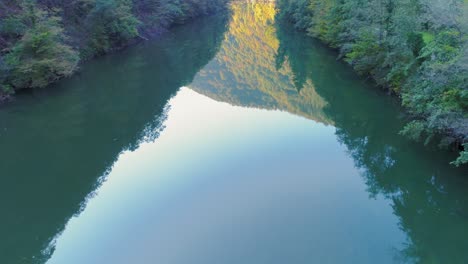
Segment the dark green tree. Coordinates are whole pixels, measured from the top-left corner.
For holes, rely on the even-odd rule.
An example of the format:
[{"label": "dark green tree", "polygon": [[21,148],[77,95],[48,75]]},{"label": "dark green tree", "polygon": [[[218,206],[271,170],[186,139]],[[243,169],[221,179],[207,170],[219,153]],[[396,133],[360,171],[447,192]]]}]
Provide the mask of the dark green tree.
[{"label": "dark green tree", "polygon": [[74,50],[66,43],[67,39],[64,33],[60,18],[49,12],[39,9],[33,1],[27,1],[22,6],[23,12],[19,16],[10,18],[9,21],[14,21],[11,26],[10,32],[18,35],[22,35],[18,42],[13,46],[11,50],[5,57],[5,67],[8,71],[8,76],[4,78],[7,83],[3,85],[4,89],[9,90],[11,86],[17,89],[30,87],[34,88],[43,87],[63,76],[67,76],[73,73],[76,69],[79,60],[78,53]]}]

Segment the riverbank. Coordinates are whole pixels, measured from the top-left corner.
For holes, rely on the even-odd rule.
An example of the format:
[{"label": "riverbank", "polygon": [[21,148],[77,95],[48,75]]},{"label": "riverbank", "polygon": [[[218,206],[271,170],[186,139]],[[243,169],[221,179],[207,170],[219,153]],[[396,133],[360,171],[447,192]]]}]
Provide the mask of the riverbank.
[{"label": "riverbank", "polygon": [[468,181],[465,168],[455,168],[447,164],[456,157],[451,153],[413,143],[397,134],[404,122],[403,113],[397,102],[357,76],[351,68],[336,59],[336,53],[285,23],[276,23],[274,5],[234,3],[231,14],[205,17],[175,28],[156,41],[146,41],[110,55],[91,60],[82,65],[79,73],[50,87],[19,96],[0,110],[0,193],[5,216],[0,219],[0,263],[17,264],[99,264],[158,263],[185,264],[189,262],[225,264],[240,263],[322,263],[324,259],[333,263],[393,263],[397,260],[410,263],[468,263]]},{"label": "riverbank", "polygon": [[454,148],[460,150],[460,156],[453,164],[460,165],[468,162],[468,66],[466,62],[468,58],[467,18],[468,8],[466,3],[454,0],[440,5],[437,1],[371,1],[364,5],[357,1],[340,2],[311,0],[279,0],[276,5],[279,10],[279,18],[292,22],[296,29],[305,31],[311,36],[319,39],[330,47],[339,50],[339,57],[349,63],[360,75],[369,76],[376,82],[377,86],[382,87],[399,97],[410,116],[410,120],[400,133],[410,138],[425,144],[437,140],[440,146]]},{"label": "riverbank", "polygon": [[81,62],[124,48],[139,41],[155,37],[168,30],[175,25],[182,24],[200,16],[210,15],[225,9],[227,0],[211,0],[175,2],[156,0],[143,1],[139,0],[109,0],[75,1],[71,3],[38,0],[34,1],[21,0],[23,1],[1,1],[0,6],[0,102],[12,97],[15,92],[22,89],[43,88],[60,79],[70,76],[76,72]]}]

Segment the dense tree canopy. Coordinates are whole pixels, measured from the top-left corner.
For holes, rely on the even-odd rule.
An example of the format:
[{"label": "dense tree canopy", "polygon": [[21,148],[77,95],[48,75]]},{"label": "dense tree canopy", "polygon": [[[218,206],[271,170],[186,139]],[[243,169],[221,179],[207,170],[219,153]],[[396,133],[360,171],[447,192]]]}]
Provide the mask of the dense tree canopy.
[{"label": "dense tree canopy", "polygon": [[0,2],[0,99],[18,89],[43,87],[60,78],[71,74],[76,70],[79,60],[109,52],[127,45],[134,40],[159,33],[175,23],[181,23],[196,16],[209,14],[215,12],[224,7],[227,0],[76,0],[5,0]]},{"label": "dense tree canopy", "polygon": [[402,103],[412,115],[413,120],[402,130],[403,134],[415,139],[422,139],[428,142],[435,137],[442,136],[441,145],[465,146],[465,151],[461,152],[460,158],[454,164],[468,163],[468,20],[468,4],[462,0],[295,0],[279,0],[279,7],[282,16],[293,22],[297,28],[305,30],[311,35],[340,50],[340,56],[352,65],[358,73],[371,76],[380,85],[399,95],[402,99]]},{"label": "dense tree canopy", "polygon": [[78,53],[66,44],[66,38],[63,27],[60,24],[61,19],[50,12],[39,9],[31,2],[26,2],[22,4],[23,11],[14,17],[10,17],[4,31],[20,39],[12,46],[10,51],[5,57],[5,66],[9,73],[8,79],[10,84],[3,88],[9,92],[12,92],[12,86],[17,88],[32,87],[43,87],[61,76],[67,76],[75,71],[78,60]]}]

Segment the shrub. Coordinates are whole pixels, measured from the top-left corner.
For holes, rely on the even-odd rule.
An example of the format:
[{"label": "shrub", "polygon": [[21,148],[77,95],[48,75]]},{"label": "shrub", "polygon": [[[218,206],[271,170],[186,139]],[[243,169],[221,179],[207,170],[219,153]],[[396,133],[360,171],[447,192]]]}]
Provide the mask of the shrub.
[{"label": "shrub", "polygon": [[78,53],[66,44],[66,39],[63,28],[60,23],[60,18],[37,8],[32,2],[23,7],[26,11],[18,21],[27,26],[28,28],[18,42],[13,47],[10,53],[5,56],[5,63],[9,70],[9,75],[5,78],[11,85],[17,89],[32,87],[32,88],[43,87],[63,76],[67,76],[73,73],[76,69],[79,58]]}]

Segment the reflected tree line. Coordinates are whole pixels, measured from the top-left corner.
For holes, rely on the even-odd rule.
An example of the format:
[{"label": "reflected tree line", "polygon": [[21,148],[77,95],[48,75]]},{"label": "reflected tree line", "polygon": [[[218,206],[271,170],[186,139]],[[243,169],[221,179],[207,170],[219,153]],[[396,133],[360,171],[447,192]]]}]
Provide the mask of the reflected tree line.
[{"label": "reflected tree line", "polygon": [[317,93],[327,102],[323,112],[333,121],[338,139],[346,146],[357,167],[361,170],[371,196],[382,195],[391,200],[395,214],[399,219],[401,228],[408,236],[409,242],[398,258],[400,262],[431,263],[468,263],[468,203],[466,170],[455,168],[448,163],[454,158],[433,146],[423,147],[408,141],[397,133],[404,127],[405,116],[398,107],[398,103],[391,98],[385,98],[383,92],[374,91],[366,81],[358,79],[348,66],[336,61],[337,53],[327,49],[317,41],[297,32],[287,23],[277,21],[276,32],[280,43],[276,59],[277,69],[282,68],[286,61],[292,69],[297,90],[301,91],[308,80],[312,82]]},{"label": "reflected tree line", "polygon": [[276,9],[273,1],[239,1],[231,4],[232,18],[229,25],[229,29],[218,53],[215,58],[201,70],[189,87],[194,90],[217,101],[226,102],[232,105],[270,110],[277,110],[284,111],[326,124],[332,123],[322,112],[326,102],[316,92],[311,82],[305,81],[301,84],[306,88],[299,94],[292,79],[293,73],[288,64],[278,68],[275,62],[279,43],[276,33],[275,24]]},{"label": "reflected tree line", "polygon": [[67,222],[72,216],[80,213],[89,197],[104,179],[105,175],[122,151],[135,149],[143,138],[148,139],[147,131],[156,131],[162,120],[154,117],[164,116],[166,102],[183,86],[191,82],[197,72],[212,59],[219,49],[228,21],[227,14],[198,19],[189,25],[177,27],[158,41],[150,41],[119,53],[87,63],[78,75],[58,83],[57,87],[20,96],[13,102],[3,107],[0,113],[0,206],[2,213],[0,220],[0,263],[45,263],[53,252],[53,241],[64,229]]},{"label": "reflected tree line", "polygon": [[247,4],[234,5],[232,21],[220,51],[214,60],[203,69],[189,87],[216,100],[246,107],[283,110],[336,127],[336,134],[340,142],[345,145],[356,166],[361,170],[371,196],[381,195],[392,201],[392,205],[402,230],[408,235],[409,240],[405,248],[397,257],[400,262],[433,263],[468,263],[468,251],[468,204],[466,171],[448,164],[457,156],[440,150],[435,146],[421,146],[406,139],[398,134],[407,121],[398,101],[373,88],[371,83],[358,77],[348,65],[337,61],[337,53],[327,48],[320,43],[295,30],[291,26],[272,16],[274,5],[255,2]]},{"label": "reflected tree line", "polygon": [[[2,214],[0,221],[0,263],[44,263],[52,252],[43,251],[63,229],[70,218],[80,212],[89,196],[99,185],[102,178],[123,150],[136,148],[149,131],[156,131],[161,124],[159,117],[164,116],[166,102],[182,86],[198,82],[193,78],[219,51],[226,56],[220,57],[198,77],[201,84],[194,89],[218,100],[227,101],[237,105],[289,111],[336,127],[337,137],[347,148],[366,181],[371,196],[382,195],[391,200],[402,229],[409,235],[408,245],[399,257],[402,261],[425,263],[468,263],[468,197],[466,193],[468,186],[463,170],[450,167],[448,163],[452,158],[430,146],[424,147],[412,143],[397,135],[406,121],[396,102],[369,87],[369,83],[356,77],[349,67],[336,61],[336,54],[303,34],[294,31],[291,26],[271,19],[270,8],[263,9],[253,6],[248,12],[258,12],[249,17],[235,17],[238,31],[225,35],[229,22],[226,15],[200,19],[189,25],[179,27],[159,41],[147,43],[89,63],[79,75],[59,83],[56,88],[21,96],[0,111],[0,190]],[[252,22],[257,22],[252,30],[262,33],[265,40],[261,46],[248,46]],[[202,90],[207,74],[212,85]],[[220,51],[222,41],[229,41],[227,48]],[[213,79],[211,74],[217,69],[219,76]],[[269,49],[274,49],[275,56],[270,58]]]}]

